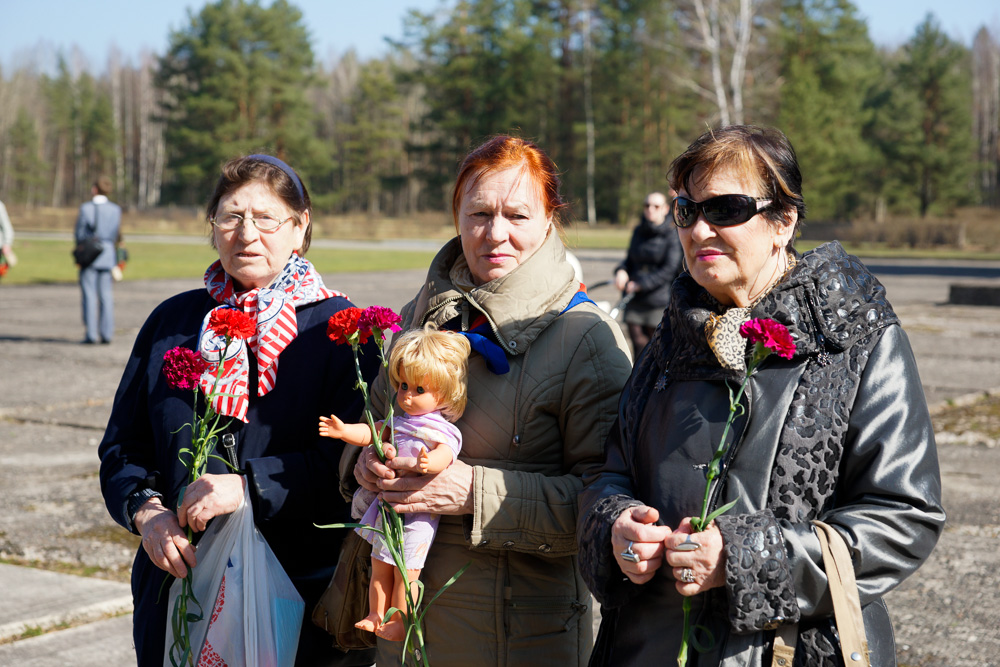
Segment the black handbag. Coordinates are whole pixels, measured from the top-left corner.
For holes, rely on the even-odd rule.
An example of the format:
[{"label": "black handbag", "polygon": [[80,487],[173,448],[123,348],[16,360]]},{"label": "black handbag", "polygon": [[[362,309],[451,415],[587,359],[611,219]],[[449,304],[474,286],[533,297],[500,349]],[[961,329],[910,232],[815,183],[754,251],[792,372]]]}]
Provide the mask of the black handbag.
[{"label": "black handbag", "polygon": [[93,226],[88,227],[89,235],[81,241],[77,243],[72,252],[75,263],[82,269],[89,267],[100,255],[104,249],[103,242],[96,236],[97,220],[99,207],[94,203],[94,219]]}]

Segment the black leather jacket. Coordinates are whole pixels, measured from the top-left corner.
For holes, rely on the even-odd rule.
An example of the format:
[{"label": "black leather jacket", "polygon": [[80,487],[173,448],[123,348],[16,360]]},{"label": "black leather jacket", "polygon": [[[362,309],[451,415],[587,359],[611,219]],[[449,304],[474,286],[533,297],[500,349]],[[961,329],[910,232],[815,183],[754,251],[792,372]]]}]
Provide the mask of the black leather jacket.
[{"label": "black leather jacket", "polygon": [[[881,598],[921,565],[931,552],[944,525],[938,464],[932,428],[912,351],[879,282],[859,260],[832,242],[802,256],[792,273],[753,309],[752,317],[770,317],[788,326],[798,345],[793,360],[768,357],[751,380],[721,474],[713,490],[713,507],[738,499],[737,506],[717,520],[726,545],[726,586],[695,598],[701,623],[713,630],[714,646],[689,665],[769,665],[773,628],[782,623],[800,623],[796,665],[833,665],[837,643],[830,618],[832,611],[818,541],[809,521],[818,518],[838,528],[852,552],[875,665],[895,665],[891,628]],[[662,523],[671,526],[699,512],[704,486],[704,469],[721,434],[729,404],[727,382],[738,387],[744,374],[722,369],[706,344],[702,325],[718,304],[685,273],[676,281],[671,306],[622,394],[618,426],[608,441],[605,464],[586,476],[579,517],[580,563],[585,580],[603,606],[605,616],[592,664],[646,664],[675,655],[680,636],[681,600],[667,565],[643,587],[624,579],[610,551],[611,526],[622,510],[640,503],[658,508]]]}]

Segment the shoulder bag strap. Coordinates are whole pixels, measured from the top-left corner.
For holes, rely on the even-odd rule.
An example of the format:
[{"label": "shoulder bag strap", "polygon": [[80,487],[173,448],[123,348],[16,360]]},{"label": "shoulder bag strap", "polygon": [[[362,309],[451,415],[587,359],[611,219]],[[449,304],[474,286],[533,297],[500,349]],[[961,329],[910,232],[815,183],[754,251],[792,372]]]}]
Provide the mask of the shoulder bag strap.
[{"label": "shoulder bag strap", "polygon": [[793,663],[798,633],[798,624],[781,625],[776,629],[773,646],[772,667],[792,667]]},{"label": "shoulder bag strap", "polygon": [[94,237],[97,235],[98,217],[99,205],[95,202],[91,202],[93,206],[94,210],[94,217],[92,223],[88,225],[89,232],[89,236]]},{"label": "shoulder bag strap", "polygon": [[820,521],[813,521],[822,549],[825,569],[833,602],[835,619],[845,666],[871,667],[871,663],[861,610],[860,600],[851,557],[844,539],[834,528]]}]

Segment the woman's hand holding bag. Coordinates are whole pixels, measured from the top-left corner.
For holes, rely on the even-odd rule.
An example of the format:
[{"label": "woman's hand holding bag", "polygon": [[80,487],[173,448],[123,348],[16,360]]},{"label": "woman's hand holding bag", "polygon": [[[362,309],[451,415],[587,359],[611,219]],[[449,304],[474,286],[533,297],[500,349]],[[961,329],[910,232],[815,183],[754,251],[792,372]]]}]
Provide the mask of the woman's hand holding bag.
[{"label": "woman's hand holding bag", "polygon": [[[198,545],[198,565],[193,570],[193,591],[201,606],[200,619],[190,624],[191,647],[198,647],[199,664],[216,664],[220,660],[229,665],[264,666],[290,666],[294,663],[304,609],[304,602],[254,523],[248,491],[244,490],[243,500],[233,513],[215,518]],[[180,579],[172,585],[169,619],[173,619]],[[166,645],[169,649],[174,637],[173,625],[168,621]],[[171,664],[168,652],[164,660],[165,667]],[[189,607],[189,612],[197,611],[197,606]]]}]

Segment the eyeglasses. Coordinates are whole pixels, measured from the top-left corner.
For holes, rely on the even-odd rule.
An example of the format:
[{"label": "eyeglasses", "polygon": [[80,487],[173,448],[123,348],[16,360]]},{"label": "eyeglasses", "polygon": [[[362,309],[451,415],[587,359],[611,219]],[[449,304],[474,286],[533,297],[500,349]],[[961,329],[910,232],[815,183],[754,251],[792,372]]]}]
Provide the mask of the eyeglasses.
[{"label": "eyeglasses", "polygon": [[771,203],[770,199],[752,197],[747,195],[730,194],[713,197],[700,202],[696,202],[686,197],[678,196],[673,200],[674,220],[675,225],[680,228],[686,228],[691,226],[697,221],[699,210],[709,223],[718,226],[736,226],[746,222],[762,211],[767,209]]},{"label": "eyeglasses", "polygon": [[272,216],[266,213],[246,218],[238,213],[229,212],[231,213],[224,213],[210,220],[214,226],[223,231],[233,231],[240,227],[244,220],[249,220],[259,232],[269,233],[277,231],[278,228],[293,218],[293,216],[283,220],[279,220]]}]

